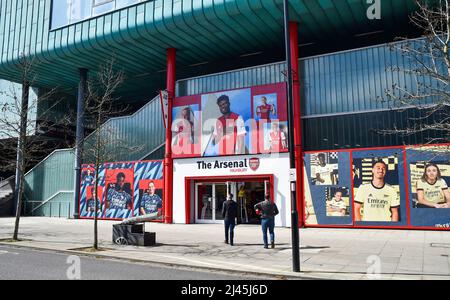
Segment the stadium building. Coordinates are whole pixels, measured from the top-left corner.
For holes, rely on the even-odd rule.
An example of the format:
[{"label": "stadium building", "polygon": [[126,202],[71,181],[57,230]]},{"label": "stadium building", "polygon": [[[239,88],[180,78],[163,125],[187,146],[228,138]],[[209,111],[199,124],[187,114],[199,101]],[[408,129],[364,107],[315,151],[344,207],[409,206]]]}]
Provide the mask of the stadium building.
[{"label": "stadium building", "polygon": [[[232,194],[239,205],[238,222],[258,225],[259,219],[252,206],[267,195],[281,208],[276,220],[276,226],[291,226],[291,181],[297,181],[296,194],[301,226],[315,226],[442,229],[450,226],[450,209],[422,209],[421,205],[431,186],[438,187],[429,202],[443,205],[450,200],[445,184],[450,180],[450,166],[445,144],[421,147],[431,139],[443,136],[440,131],[384,135],[382,131],[388,129],[406,129],[418,122],[434,122],[433,118],[420,119],[424,112],[416,107],[391,104],[385,95],[394,85],[412,90],[415,78],[400,70],[410,68],[412,63],[390,45],[399,37],[407,37],[413,44],[422,34],[409,22],[409,17],[417,8],[412,0],[313,0],[289,0],[290,22],[290,49],[292,54],[294,123],[288,126],[287,79],[282,0],[246,0],[224,1],[174,0],[0,0],[0,76],[3,88],[13,83],[19,86],[23,83],[18,65],[23,58],[32,58],[33,89],[38,99],[49,90],[58,89],[52,96],[58,104],[49,108],[38,106],[36,128],[51,144],[41,161],[26,171],[24,215],[92,218],[96,212],[101,219],[121,219],[154,212],[158,221],[169,223],[222,223],[221,206],[227,195]],[[84,113],[87,80],[97,78],[99,66],[113,59],[115,71],[123,71],[124,80],[114,95],[117,108],[127,108],[127,113],[113,117],[100,128],[92,127],[90,116]],[[76,155],[83,149],[87,152],[96,133],[107,127],[104,134],[114,155],[99,171],[99,182],[95,182],[93,158]],[[56,121],[70,112],[72,122],[61,131],[40,126],[43,110]],[[2,182],[2,214],[9,214],[11,209],[10,179]],[[294,129],[296,171],[291,170],[288,149],[290,128]],[[440,177],[424,183],[421,178],[431,160],[439,170]],[[100,187],[99,210],[95,212],[93,190],[95,183]],[[119,141],[136,150],[120,151]],[[63,142],[70,142],[75,148],[58,149]]]}]

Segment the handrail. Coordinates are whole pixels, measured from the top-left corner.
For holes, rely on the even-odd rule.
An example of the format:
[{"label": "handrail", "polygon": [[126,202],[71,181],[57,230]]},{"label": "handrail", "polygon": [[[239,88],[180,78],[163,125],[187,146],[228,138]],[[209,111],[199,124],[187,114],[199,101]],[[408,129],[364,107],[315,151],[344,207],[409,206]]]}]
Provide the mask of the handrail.
[{"label": "handrail", "polygon": [[10,184],[11,179],[12,179],[16,176],[14,175],[11,176],[5,179],[0,180],[0,188],[1,188],[7,185],[8,184]]},{"label": "handrail", "polygon": [[143,160],[147,157],[154,153],[160,149],[165,146],[165,142],[163,143],[157,147],[153,149],[153,150],[148,153],[140,158],[139,160]]},{"label": "handrail", "polygon": [[[109,122],[113,122],[115,120],[124,119],[131,120],[150,107],[156,103],[153,101],[158,101],[159,96],[156,96],[138,110],[131,115],[119,117],[112,118],[108,120],[103,124],[96,130],[101,130],[103,126]],[[68,155],[73,153],[74,148],[68,148],[64,149],[59,149],[55,150],[38,163],[25,174],[25,178],[37,170],[41,165],[47,161],[51,160],[56,154],[66,152]],[[56,192],[55,194],[45,200],[37,207],[32,211],[32,213],[53,199],[57,196],[62,193],[68,193],[74,191],[58,191],[58,186],[52,191]],[[164,146],[164,144],[162,144],[152,149],[141,158],[141,160],[148,156],[153,154]],[[96,132],[94,131],[84,139],[86,140],[90,137]],[[31,199],[29,200],[26,201],[31,201]]]},{"label": "handrail", "polygon": [[159,99],[160,95],[156,96],[131,115],[115,117],[109,119],[98,128],[92,132],[87,136],[86,136],[84,140],[86,141],[92,135],[97,131],[100,130],[110,122],[121,119],[130,119],[134,117],[139,113],[142,111],[155,101]]},{"label": "handrail", "polygon": [[42,202],[42,203],[32,210],[30,213],[33,214],[33,212],[40,208],[44,205],[51,201],[53,199],[57,196],[61,194],[65,194],[72,193],[75,191],[59,191],[47,199],[43,201],[29,200],[26,201],[29,202]]},{"label": "handrail", "polygon": [[[101,130],[101,128],[114,120],[124,119],[126,118],[130,118],[130,119],[134,117],[145,109],[155,101],[159,100],[159,96],[155,96],[155,97],[131,115],[126,116],[116,117],[109,119],[96,130]],[[72,151],[75,149],[73,148],[67,148],[63,149],[57,149],[55,150],[38,163],[25,174],[25,176],[26,176],[32,172],[39,166],[44,162],[47,160],[56,153],[66,151]],[[152,150],[144,156],[142,157],[144,158],[149,155],[150,155],[162,147],[164,145],[161,145]],[[96,132],[94,131],[86,137],[85,136],[85,140],[86,140],[92,135]]]},{"label": "handrail", "polygon": [[75,149],[73,148],[66,148],[64,149],[57,149],[52,152],[42,160],[38,163],[25,174],[24,176],[27,176],[29,174],[37,167],[52,156],[54,154],[57,152],[69,151],[73,151]]}]

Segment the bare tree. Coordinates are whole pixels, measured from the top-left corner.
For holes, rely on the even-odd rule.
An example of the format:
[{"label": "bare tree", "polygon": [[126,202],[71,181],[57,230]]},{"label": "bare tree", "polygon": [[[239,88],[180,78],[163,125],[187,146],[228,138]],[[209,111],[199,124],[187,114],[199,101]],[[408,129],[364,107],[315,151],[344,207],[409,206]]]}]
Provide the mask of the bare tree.
[{"label": "bare tree", "polygon": [[[19,84],[11,84],[10,88],[6,91],[0,91],[0,96],[4,99],[0,105],[0,137],[3,141],[0,145],[0,152],[5,154],[0,165],[0,170],[11,172],[16,169],[16,184],[14,194],[16,205],[16,211],[14,231],[12,239],[17,242],[18,238],[19,226],[25,190],[24,181],[27,168],[37,163],[42,157],[43,153],[48,153],[49,149],[53,146],[46,134],[47,132],[57,128],[63,128],[68,122],[68,118],[64,116],[58,119],[51,119],[50,113],[61,100],[55,99],[56,92],[56,88],[41,94],[36,98],[29,100],[30,87],[34,85],[36,78],[35,70],[37,63],[34,59],[22,54],[15,66],[17,74],[20,76],[21,93],[19,90]],[[39,129],[41,125],[45,131]],[[47,109],[41,110],[42,107]]]},{"label": "bare tree", "polygon": [[108,122],[108,120],[119,115],[123,115],[128,109],[122,106],[119,109],[118,102],[117,91],[124,79],[124,72],[115,70],[115,60],[113,57],[111,60],[100,66],[98,71],[93,78],[87,82],[86,111],[87,122],[96,129],[92,134],[85,139],[84,148],[81,154],[84,162],[93,165],[95,174],[94,200],[95,204],[94,211],[94,237],[93,248],[98,251],[98,223],[99,201],[97,201],[100,197],[98,189],[99,177],[100,170],[105,163],[113,162],[122,155],[138,151],[142,148],[140,145],[131,145],[118,137],[117,129]]},{"label": "bare tree", "polygon": [[394,72],[399,72],[412,79],[413,87],[408,87],[395,84],[386,93],[386,97],[394,106],[406,109],[414,108],[420,112],[419,117],[410,118],[413,124],[401,129],[397,128],[381,130],[378,132],[385,135],[392,134],[406,136],[422,133],[428,133],[435,137],[427,139],[426,143],[448,143],[450,139],[450,55],[449,51],[450,41],[450,0],[415,0],[418,8],[416,12],[410,16],[411,22],[423,32],[423,38],[412,40],[400,38],[398,42],[391,45],[391,50],[399,52],[408,63],[409,68],[398,67],[390,68]]}]

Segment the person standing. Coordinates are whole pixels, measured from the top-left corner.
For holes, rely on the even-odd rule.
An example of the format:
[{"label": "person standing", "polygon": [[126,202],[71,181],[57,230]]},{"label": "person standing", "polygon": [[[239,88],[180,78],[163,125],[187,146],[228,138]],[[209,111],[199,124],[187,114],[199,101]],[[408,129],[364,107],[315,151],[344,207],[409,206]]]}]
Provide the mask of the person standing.
[{"label": "person standing", "polygon": [[271,248],[275,248],[275,240],[274,229],[275,225],[274,216],[278,215],[279,211],[276,204],[271,202],[269,197],[267,194],[264,201],[258,203],[254,206],[255,210],[259,210],[261,213],[261,223],[263,234],[264,248],[268,249],[268,243],[267,230],[269,230],[271,244]]},{"label": "person standing", "polygon": [[237,205],[237,204],[233,199],[233,194],[229,194],[226,201],[223,204],[222,211],[222,215],[224,219],[225,231],[225,243],[227,244],[229,243],[232,247],[234,244],[233,242],[234,238],[234,228],[236,225],[236,218],[238,210]]}]

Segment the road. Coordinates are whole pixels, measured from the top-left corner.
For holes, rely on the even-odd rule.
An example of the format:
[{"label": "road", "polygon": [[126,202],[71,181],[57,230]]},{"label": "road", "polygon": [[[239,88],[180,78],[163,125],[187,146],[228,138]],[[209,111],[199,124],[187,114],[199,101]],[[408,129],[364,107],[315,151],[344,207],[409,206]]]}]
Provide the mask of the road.
[{"label": "road", "polygon": [[109,259],[86,256],[71,256],[71,254],[50,251],[21,248],[7,245],[0,245],[0,280],[65,280],[70,279],[93,280],[203,280],[252,280],[260,278],[198,270],[159,266],[146,263],[140,263]]}]

